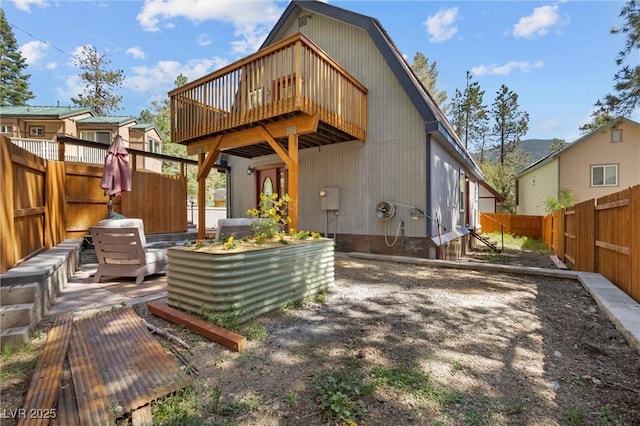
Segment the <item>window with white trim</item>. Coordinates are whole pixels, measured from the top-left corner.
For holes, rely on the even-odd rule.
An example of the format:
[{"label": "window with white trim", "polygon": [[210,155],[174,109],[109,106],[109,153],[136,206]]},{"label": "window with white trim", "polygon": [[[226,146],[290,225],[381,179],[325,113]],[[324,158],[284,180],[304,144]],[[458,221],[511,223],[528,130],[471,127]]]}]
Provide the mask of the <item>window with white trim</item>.
[{"label": "window with white trim", "polygon": [[80,131],[80,139],[96,142],[100,142],[110,144],[111,142],[111,131]]},{"label": "window with white trim", "polygon": [[611,142],[614,143],[621,143],[623,140],[622,129],[612,129],[611,134]]},{"label": "window with white trim", "polygon": [[30,126],[29,128],[29,132],[30,136],[44,136],[44,127],[42,126]]},{"label": "window with white trim", "polygon": [[591,166],[591,187],[612,186],[618,186],[618,164],[610,164],[608,165],[597,165]]},{"label": "window with white trim", "polygon": [[13,125],[9,125],[0,125],[0,133],[13,133]]},{"label": "window with white trim", "polygon": [[161,152],[161,143],[153,138],[149,138],[148,141],[148,151],[152,153],[156,153],[160,154]]}]

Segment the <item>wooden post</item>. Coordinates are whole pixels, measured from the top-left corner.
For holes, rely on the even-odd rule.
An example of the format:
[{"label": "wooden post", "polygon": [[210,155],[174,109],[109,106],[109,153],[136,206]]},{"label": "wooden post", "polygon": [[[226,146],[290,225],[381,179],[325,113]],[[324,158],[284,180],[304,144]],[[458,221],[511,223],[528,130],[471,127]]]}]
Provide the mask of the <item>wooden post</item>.
[{"label": "wooden post", "polygon": [[17,259],[18,245],[14,243],[16,242],[14,215],[14,190],[13,167],[10,149],[11,142],[7,136],[0,136],[0,165],[3,171],[3,178],[1,184],[3,201],[0,205],[0,229],[2,229],[0,236],[0,274],[13,267]]},{"label": "wooden post", "polygon": [[298,214],[299,192],[299,172],[298,149],[298,134],[296,133],[294,128],[288,135],[288,153],[291,160],[291,166],[289,172],[289,183],[288,193],[291,199],[289,206],[290,228],[298,230]]},{"label": "wooden post", "polygon": [[637,237],[640,235],[640,185],[636,185],[629,190],[630,202],[629,206],[630,240],[629,267],[630,265],[630,296],[640,303],[640,238]]},{"label": "wooden post", "polygon": [[205,161],[205,153],[198,154],[198,191],[197,195],[198,211],[198,239],[203,240],[206,238],[206,181],[207,176],[206,174],[202,175],[200,173],[204,165]]}]

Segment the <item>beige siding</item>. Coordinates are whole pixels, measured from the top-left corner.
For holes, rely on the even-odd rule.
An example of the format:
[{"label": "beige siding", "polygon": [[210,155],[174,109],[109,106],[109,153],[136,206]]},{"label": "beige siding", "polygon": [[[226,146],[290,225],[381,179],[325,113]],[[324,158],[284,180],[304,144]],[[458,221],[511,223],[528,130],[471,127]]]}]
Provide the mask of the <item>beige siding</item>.
[{"label": "beige siding", "polygon": [[[382,200],[415,206],[426,210],[425,176],[426,172],[426,138],[422,121],[409,99],[366,32],[358,28],[315,14],[300,30],[368,88],[368,139],[365,143],[356,141],[300,151],[300,181],[299,228],[325,232],[325,213],[320,210],[319,190],[324,187],[340,187],[340,213],[337,219],[337,233],[381,235],[387,231],[393,237],[400,220],[405,220],[406,236],[426,237],[426,221],[410,221],[409,209],[399,208],[396,217],[389,223],[379,220],[375,213],[375,205]],[[232,215],[242,216],[253,203],[254,182],[247,178],[245,160],[232,159]],[[251,164],[258,166],[281,163],[279,158],[274,155],[255,159]],[[297,18],[294,25],[282,38],[297,32]],[[333,224],[328,231],[333,232]]]},{"label": "beige siding", "polygon": [[[623,141],[619,143],[611,143],[611,129],[609,128],[592,134],[575,145],[560,153],[560,188],[570,188],[578,201],[595,198],[624,189],[630,186],[640,184],[640,128],[624,120],[620,126],[623,133]],[[591,187],[591,165],[617,164],[619,173],[618,180],[618,186]]]},{"label": "beige siding", "polygon": [[549,197],[557,199],[559,191],[558,182],[558,160],[555,158],[550,161],[536,168],[518,178],[518,204],[516,210],[517,214],[526,215],[546,215],[544,201]]}]

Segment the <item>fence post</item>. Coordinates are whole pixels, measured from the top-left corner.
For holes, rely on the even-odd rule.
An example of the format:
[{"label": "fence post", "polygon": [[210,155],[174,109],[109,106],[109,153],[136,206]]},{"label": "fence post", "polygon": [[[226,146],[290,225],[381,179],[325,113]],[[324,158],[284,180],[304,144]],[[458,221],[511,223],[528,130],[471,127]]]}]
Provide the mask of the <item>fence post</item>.
[{"label": "fence post", "polygon": [[630,243],[629,264],[631,268],[630,294],[632,298],[640,302],[640,237],[638,237],[640,234],[640,185],[636,185],[630,189],[629,194],[630,198],[630,202],[629,206],[630,210]]}]

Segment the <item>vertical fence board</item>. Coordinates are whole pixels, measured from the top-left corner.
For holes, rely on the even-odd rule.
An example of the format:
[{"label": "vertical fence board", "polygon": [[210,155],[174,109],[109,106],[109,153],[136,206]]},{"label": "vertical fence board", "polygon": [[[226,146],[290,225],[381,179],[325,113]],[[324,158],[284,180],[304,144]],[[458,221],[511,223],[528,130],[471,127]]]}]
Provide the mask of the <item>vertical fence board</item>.
[{"label": "vertical fence board", "polygon": [[627,294],[631,293],[631,282],[630,275],[631,271],[630,258],[628,251],[630,246],[630,213],[629,204],[630,189],[618,192],[597,199],[596,222],[596,271],[605,276]]},{"label": "vertical fence board", "polygon": [[595,207],[594,200],[589,200],[575,205],[575,230],[576,236],[575,257],[575,261],[574,269],[587,272],[595,272]]},{"label": "vertical fence board", "polygon": [[13,266],[19,257],[17,253],[17,247],[13,242],[15,241],[14,210],[13,166],[9,146],[11,143],[7,137],[2,137],[0,141],[0,163],[3,173],[3,179],[0,179],[0,187],[2,190],[2,201],[0,209],[0,228],[2,231],[0,234],[0,272],[4,272]]},{"label": "vertical fence board", "polygon": [[65,166],[64,162],[50,161],[47,163],[46,182],[46,193],[47,197],[46,204],[46,217],[45,244],[46,248],[51,248],[62,242],[66,237],[66,206],[65,183]]},{"label": "vertical fence board", "polygon": [[630,249],[629,262],[631,271],[630,276],[630,296],[640,303],[640,185],[630,188],[630,202],[629,206],[630,220],[630,227],[629,231],[630,241]]},{"label": "vertical fence board", "polygon": [[554,252],[563,262],[565,261],[564,256],[565,249],[564,242],[564,235],[565,231],[564,224],[565,208],[554,213],[554,223],[555,229],[553,239],[554,237]]}]

